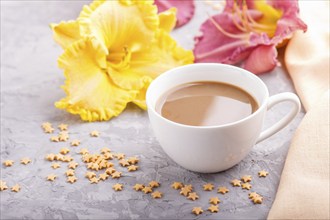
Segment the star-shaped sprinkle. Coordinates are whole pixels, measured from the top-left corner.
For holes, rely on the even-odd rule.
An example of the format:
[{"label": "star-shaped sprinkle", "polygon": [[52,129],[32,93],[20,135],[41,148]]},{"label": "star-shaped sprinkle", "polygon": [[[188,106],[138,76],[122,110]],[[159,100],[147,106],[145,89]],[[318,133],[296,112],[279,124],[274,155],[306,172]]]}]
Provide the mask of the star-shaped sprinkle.
[{"label": "star-shaped sprinkle", "polygon": [[60,124],[58,127],[61,131],[65,131],[68,130],[68,125],[66,124],[62,124],[64,123]]},{"label": "star-shaped sprinkle", "polygon": [[220,199],[217,197],[213,197],[209,199],[209,203],[215,205],[219,204],[220,203]]},{"label": "star-shaped sprinkle", "polygon": [[127,169],[129,172],[136,171],[138,168],[139,167],[135,165],[131,165],[127,167]]},{"label": "star-shaped sprinkle", "polygon": [[5,181],[0,180],[0,191],[3,191],[8,189],[7,185]]},{"label": "star-shaped sprinkle", "polygon": [[79,146],[80,144],[80,140],[76,139],[71,141],[71,146]]},{"label": "star-shaped sprinkle", "polygon": [[144,187],[144,185],[142,184],[135,184],[133,187],[134,190],[137,191],[141,191]]},{"label": "star-shaped sprinkle", "polygon": [[110,168],[114,166],[114,164],[110,162],[106,161],[106,168]]},{"label": "star-shaped sprinkle", "polygon": [[60,151],[61,154],[64,155],[68,154],[70,151],[69,149],[64,147],[65,148],[61,148]]},{"label": "star-shaped sprinkle", "polygon": [[105,180],[110,176],[106,173],[102,173],[100,174],[99,175],[99,179],[104,181]]},{"label": "star-shaped sprinkle", "polygon": [[145,193],[146,194],[151,193],[152,192],[152,188],[148,186],[145,186],[141,191]]},{"label": "star-shaped sprinkle", "polygon": [[11,191],[15,192],[19,192],[21,188],[19,184],[14,184],[16,185],[12,186]]},{"label": "star-shaped sprinkle", "polygon": [[78,165],[78,163],[74,161],[73,161],[68,164],[68,168],[75,169]]},{"label": "star-shaped sprinkle", "polygon": [[221,187],[218,187],[218,191],[216,192],[223,194],[230,192],[229,191],[229,189],[223,186],[219,186]]},{"label": "star-shaped sprinkle", "polygon": [[156,192],[151,193],[151,196],[155,199],[161,198],[163,194],[163,193],[159,191],[154,191]]},{"label": "star-shaped sprinkle", "polygon": [[187,199],[193,200],[194,201],[198,199],[199,197],[196,192],[190,192],[188,195]]},{"label": "star-shaped sprinkle", "polygon": [[252,178],[251,175],[245,175],[241,177],[241,179],[244,183],[251,182]]},{"label": "star-shaped sprinkle", "polygon": [[128,160],[127,161],[131,164],[133,165],[138,163],[139,161],[140,160],[136,157],[130,157],[126,159]]},{"label": "star-shaped sprinkle", "polygon": [[3,162],[4,166],[9,167],[13,165],[14,163],[14,161],[12,160],[6,160]]},{"label": "star-shaped sprinkle", "polygon": [[266,177],[269,173],[267,171],[263,170],[262,170],[258,172],[259,177]]},{"label": "star-shaped sprinkle", "polygon": [[173,184],[171,186],[172,188],[178,190],[176,189],[181,189],[183,186],[184,185],[180,182],[173,182]]},{"label": "star-shaped sprinkle", "polygon": [[114,156],[119,160],[124,159],[125,158],[125,154],[121,153],[118,153]]},{"label": "star-shaped sprinkle", "polygon": [[185,196],[189,196],[187,195],[193,190],[189,187],[185,186],[181,188],[180,194]]},{"label": "star-shaped sprinkle", "polygon": [[79,153],[83,155],[90,153],[89,152],[87,148],[82,148]]},{"label": "star-shaped sprinkle", "polygon": [[190,184],[186,185],[184,185],[184,187],[191,190],[192,191],[193,190],[193,186]]},{"label": "star-shaped sprinkle", "polygon": [[103,147],[101,150],[101,152],[102,154],[109,153],[112,151],[108,148],[107,147]]},{"label": "star-shaped sprinkle", "polygon": [[63,157],[64,158],[62,154],[56,154],[54,159],[59,161],[63,161]]},{"label": "star-shaped sprinkle", "polygon": [[47,176],[47,180],[50,181],[54,181],[57,177],[55,174],[51,174]]},{"label": "star-shaped sprinkle", "polygon": [[263,197],[259,195],[254,197],[253,196],[252,200],[254,204],[261,204],[263,201]]},{"label": "star-shaped sprinkle", "polygon": [[65,156],[63,156],[63,162],[68,162],[73,161],[73,157],[72,157],[69,155]]},{"label": "star-shaped sprinkle", "polygon": [[214,189],[214,185],[212,183],[208,183],[203,185],[203,189],[206,191],[212,191]]},{"label": "star-shaped sprinkle", "polygon": [[96,163],[92,163],[91,169],[94,170],[98,171],[99,169],[99,165]]},{"label": "star-shaped sprinkle", "polygon": [[116,191],[122,191],[123,187],[123,185],[122,184],[117,183],[111,187]]},{"label": "star-shaped sprinkle", "polygon": [[241,185],[241,181],[237,179],[235,179],[231,181],[231,184],[235,187],[240,187]]},{"label": "star-shaped sprinkle", "polygon": [[27,157],[21,159],[21,164],[27,165],[27,164],[31,162],[31,160]]},{"label": "star-shaped sprinkle", "polygon": [[107,168],[105,172],[109,175],[113,174],[113,173],[117,171],[112,167],[109,168]]},{"label": "star-shaped sprinkle", "polygon": [[44,127],[44,132],[47,133],[53,133],[54,132],[54,128],[50,127]]},{"label": "star-shaped sprinkle", "polygon": [[47,154],[45,158],[46,160],[50,161],[54,161],[56,156],[53,154]]},{"label": "star-shaped sprinkle", "polygon": [[95,177],[93,177],[89,179],[91,184],[98,183],[99,179]]},{"label": "star-shaped sprinkle", "polygon": [[120,165],[124,167],[129,166],[130,165],[127,160],[123,159],[122,158],[119,162]]},{"label": "star-shaped sprinkle", "polygon": [[69,139],[69,135],[66,133],[60,133],[58,137],[60,139],[58,140],[64,142],[67,141]]},{"label": "star-shaped sprinkle", "polygon": [[66,176],[74,176],[75,172],[75,170],[71,169],[70,169],[65,172]]},{"label": "star-shaped sprinkle", "polygon": [[254,192],[250,193],[249,194],[249,199],[253,199],[255,197],[260,196],[258,193]]},{"label": "star-shaped sprinkle", "polygon": [[111,160],[115,157],[114,156],[112,153],[108,152],[106,153],[103,154],[103,155],[106,160]]},{"label": "star-shaped sprinkle", "polygon": [[252,186],[252,185],[248,183],[244,183],[241,185],[242,189],[245,189],[250,190]]},{"label": "star-shaped sprinkle", "polygon": [[217,205],[213,205],[209,206],[207,210],[213,213],[220,211],[219,210],[219,209]]},{"label": "star-shaped sprinkle", "polygon": [[99,137],[99,132],[96,130],[95,130],[91,132],[90,135],[92,137]]},{"label": "star-shaped sprinkle", "polygon": [[155,188],[160,186],[160,183],[156,181],[150,181],[152,182],[148,182],[150,183],[148,184],[151,188]]},{"label": "star-shaped sprinkle", "polygon": [[203,211],[201,207],[195,207],[192,209],[192,213],[196,215],[199,215],[203,213]]},{"label": "star-shaped sprinkle", "polygon": [[54,169],[60,168],[60,164],[58,163],[54,163],[50,166]]},{"label": "star-shaped sprinkle", "polygon": [[45,123],[42,123],[41,127],[44,128],[48,127],[52,127],[52,124],[48,122],[43,122]]},{"label": "star-shaped sprinkle", "polygon": [[112,178],[120,178],[122,173],[118,171],[115,171],[115,172],[111,174]]},{"label": "star-shaped sprinkle", "polygon": [[71,183],[71,184],[77,181],[77,177],[73,176],[68,176],[67,178],[67,182]]},{"label": "star-shaped sprinkle", "polygon": [[57,136],[52,136],[50,139],[51,142],[59,142],[59,137]]},{"label": "star-shaped sprinkle", "polygon": [[86,176],[89,180],[90,179],[94,177],[96,177],[96,173],[94,172],[92,172],[88,171],[87,173],[86,171],[85,178]]}]

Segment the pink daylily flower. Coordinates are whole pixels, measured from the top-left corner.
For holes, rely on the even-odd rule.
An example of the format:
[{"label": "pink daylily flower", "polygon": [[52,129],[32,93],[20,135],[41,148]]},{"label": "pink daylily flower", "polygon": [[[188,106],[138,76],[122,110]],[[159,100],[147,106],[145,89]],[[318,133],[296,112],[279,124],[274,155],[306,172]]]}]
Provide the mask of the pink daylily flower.
[{"label": "pink daylily flower", "polygon": [[176,18],[177,16],[176,28],[179,27],[183,26],[185,24],[190,21],[193,16],[195,11],[195,7],[194,2],[193,0],[155,0],[155,4],[158,8],[159,12],[162,12],[174,7],[177,9],[177,13]]},{"label": "pink daylily flower", "polygon": [[231,64],[237,64],[241,63],[242,67],[256,74],[268,72],[272,70],[277,64],[277,47],[281,46],[287,39],[291,38],[294,31],[299,30],[307,31],[307,25],[298,17],[299,11],[298,2],[295,0],[286,1],[270,0],[227,0],[224,11],[220,14],[211,17],[201,25],[200,31],[202,35],[195,38],[195,46],[194,50],[195,58],[195,62],[215,62]]}]

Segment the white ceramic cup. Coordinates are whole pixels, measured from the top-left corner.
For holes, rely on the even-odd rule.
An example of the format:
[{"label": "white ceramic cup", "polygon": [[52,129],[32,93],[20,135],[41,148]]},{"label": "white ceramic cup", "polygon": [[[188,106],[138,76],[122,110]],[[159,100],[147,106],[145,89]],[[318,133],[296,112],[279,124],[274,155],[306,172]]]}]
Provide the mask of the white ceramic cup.
[{"label": "white ceramic cup", "polygon": [[[206,63],[204,64],[195,64],[187,65],[172,69],[162,74],[151,83],[147,91],[146,97],[149,119],[155,135],[164,150],[176,163],[189,170],[204,173],[209,173],[223,171],[239,163],[249,152],[252,147],[257,143],[269,137],[283,128],[300,112],[300,103],[299,99],[295,94],[286,92],[269,97],[269,93],[265,84],[255,75],[243,69],[231,65],[221,64]],[[169,120],[161,116],[155,109],[158,100],[164,93],[176,86],[186,83],[200,81],[207,81],[222,82],[234,85],[243,89],[253,96],[259,104],[259,108],[252,114],[238,121],[227,124],[216,126],[193,126],[177,123]],[[293,102],[293,107],[288,114],[264,131],[261,130],[267,110],[271,108],[276,104],[285,101]]]}]

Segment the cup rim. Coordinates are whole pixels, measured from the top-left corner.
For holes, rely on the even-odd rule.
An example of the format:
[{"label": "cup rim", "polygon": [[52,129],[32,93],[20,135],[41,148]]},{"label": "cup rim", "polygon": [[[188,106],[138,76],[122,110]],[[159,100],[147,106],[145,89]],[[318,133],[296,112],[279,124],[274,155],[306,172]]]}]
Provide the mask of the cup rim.
[{"label": "cup rim", "polygon": [[[158,117],[164,120],[168,123],[181,127],[185,128],[198,129],[204,129],[223,128],[237,125],[238,124],[242,123],[252,118],[264,109],[267,105],[267,100],[269,97],[269,92],[267,87],[263,81],[258,77],[254,74],[242,68],[234,66],[229,64],[213,63],[192,63],[194,64],[189,64],[173,68],[163,73],[155,79],[152,81],[147,90],[146,95],[146,102],[147,110],[150,111]],[[235,69],[244,72],[249,75],[255,80],[263,87],[266,92],[264,101],[261,104],[257,110],[248,116],[239,120],[233,122],[220,125],[212,125],[204,126],[188,125],[175,122],[168,119],[164,117],[155,110],[155,107],[152,107],[149,100],[150,94],[151,89],[160,81],[168,75],[173,74],[173,72],[176,72],[191,66],[215,66]]]}]

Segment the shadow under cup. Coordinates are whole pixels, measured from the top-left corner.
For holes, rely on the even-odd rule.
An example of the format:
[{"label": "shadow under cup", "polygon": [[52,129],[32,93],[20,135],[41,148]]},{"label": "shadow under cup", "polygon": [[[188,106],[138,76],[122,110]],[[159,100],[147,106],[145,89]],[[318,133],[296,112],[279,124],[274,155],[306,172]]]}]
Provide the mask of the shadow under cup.
[{"label": "shadow under cup", "polygon": [[[156,137],[165,152],[177,163],[183,167],[193,171],[206,173],[222,171],[231,167],[238,163],[245,157],[256,142],[261,132],[263,122],[267,107],[267,101],[269,94],[266,85],[255,75],[243,69],[229,65],[223,64],[211,64],[193,64],[180,67],[170,70],[161,75],[152,82],[148,89],[146,97],[150,122]],[[158,101],[164,93],[177,86],[188,83],[201,81],[220,82],[234,85],[241,88],[247,92],[257,101],[259,108],[252,114],[238,121],[218,126],[191,126],[177,123],[169,120],[160,115],[155,109]]]}]

